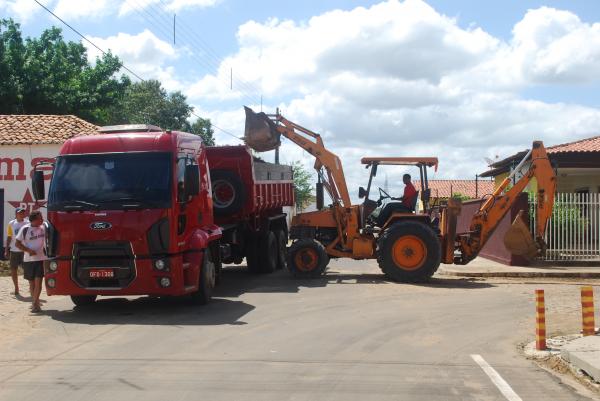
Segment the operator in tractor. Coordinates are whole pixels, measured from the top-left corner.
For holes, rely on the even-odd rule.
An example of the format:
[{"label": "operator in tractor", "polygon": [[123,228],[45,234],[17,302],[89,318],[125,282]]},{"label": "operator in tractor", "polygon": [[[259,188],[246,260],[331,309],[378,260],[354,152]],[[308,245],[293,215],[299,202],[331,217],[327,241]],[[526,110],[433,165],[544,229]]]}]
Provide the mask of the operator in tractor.
[{"label": "operator in tractor", "polygon": [[397,209],[396,211],[403,212],[413,212],[415,208],[414,206],[415,202],[415,199],[417,195],[417,191],[412,183],[410,174],[403,174],[403,182],[405,185],[404,192],[402,197],[395,200],[400,200],[402,205],[406,210]]}]

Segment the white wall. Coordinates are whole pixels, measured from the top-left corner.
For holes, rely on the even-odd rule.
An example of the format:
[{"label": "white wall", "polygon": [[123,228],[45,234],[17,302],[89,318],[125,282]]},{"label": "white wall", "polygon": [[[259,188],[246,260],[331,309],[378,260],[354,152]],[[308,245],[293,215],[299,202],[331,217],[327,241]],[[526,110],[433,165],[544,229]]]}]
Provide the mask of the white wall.
[{"label": "white wall", "polygon": [[[14,211],[16,207],[21,207],[26,209],[28,213],[34,210],[41,210],[45,218],[46,216],[45,201],[35,202],[31,189],[31,178],[35,163],[43,158],[51,159],[57,156],[61,145],[13,145],[0,146],[0,188],[4,188],[4,220],[2,238],[2,243],[5,243],[6,226],[9,221],[14,218]],[[46,191],[48,191],[48,186],[51,174],[47,173],[45,176],[46,182]]]}]

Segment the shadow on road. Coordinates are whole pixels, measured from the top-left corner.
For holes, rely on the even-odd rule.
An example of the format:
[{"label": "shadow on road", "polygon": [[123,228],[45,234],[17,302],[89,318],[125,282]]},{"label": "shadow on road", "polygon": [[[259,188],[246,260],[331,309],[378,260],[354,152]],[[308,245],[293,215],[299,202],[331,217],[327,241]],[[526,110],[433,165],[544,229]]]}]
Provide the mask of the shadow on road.
[{"label": "shadow on road", "polygon": [[116,324],[147,325],[170,325],[174,326],[201,325],[242,325],[247,323],[240,320],[244,315],[253,310],[255,306],[239,301],[215,298],[207,306],[191,305],[187,298],[165,298],[141,297],[136,299],[120,298],[101,298],[94,304],[83,307],[75,307],[71,310],[45,310],[41,313],[64,323],[71,323],[95,325]]},{"label": "shadow on road", "polygon": [[215,290],[213,300],[206,306],[191,305],[189,298],[147,297],[129,298],[123,297],[99,298],[95,304],[83,307],[75,307],[70,310],[44,310],[42,313],[64,323],[73,323],[94,325],[115,324],[150,325],[243,325],[242,317],[256,307],[240,300],[229,299],[248,293],[297,293],[302,288],[312,288],[336,285],[376,285],[432,287],[470,289],[491,288],[491,284],[466,278],[448,278],[434,277],[428,283],[413,284],[393,282],[380,273],[371,273],[356,269],[356,273],[345,270],[341,272],[334,266],[323,276],[312,279],[293,279],[285,270],[266,275],[249,274],[245,266],[229,266],[223,270],[221,283]]}]

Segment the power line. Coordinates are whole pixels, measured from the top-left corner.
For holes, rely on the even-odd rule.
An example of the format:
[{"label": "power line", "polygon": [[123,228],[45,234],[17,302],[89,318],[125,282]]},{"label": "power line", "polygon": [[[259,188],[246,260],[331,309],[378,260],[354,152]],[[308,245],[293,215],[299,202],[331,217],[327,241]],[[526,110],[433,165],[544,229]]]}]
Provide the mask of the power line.
[{"label": "power line", "polygon": [[[94,47],[104,55],[109,54],[77,30],[37,0],[34,0],[36,3],[57,19],[62,23],[69,28],[83,39]],[[243,140],[230,132],[217,126],[211,120],[211,126],[232,137],[238,140]],[[121,67],[143,82],[147,81],[126,66],[121,61]],[[192,110],[190,113],[198,118],[202,118]]]},{"label": "power line", "polygon": [[[102,53],[104,55],[109,54],[103,50],[70,25],[50,10],[44,5],[39,2],[38,0],[34,0],[35,2],[56,18],[73,31],[83,39],[89,43]],[[142,81],[144,81],[140,76],[127,67],[121,62],[121,67],[128,71],[134,76]]]}]

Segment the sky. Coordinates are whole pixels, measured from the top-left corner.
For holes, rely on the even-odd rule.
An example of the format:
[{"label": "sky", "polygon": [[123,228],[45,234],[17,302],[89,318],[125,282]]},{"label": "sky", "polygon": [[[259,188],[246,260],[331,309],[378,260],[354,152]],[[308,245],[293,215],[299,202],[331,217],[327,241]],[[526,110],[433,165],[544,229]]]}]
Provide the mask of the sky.
[{"label": "sky", "polygon": [[[262,110],[273,113],[278,107],[286,118],[322,134],[325,144],[342,159],[351,191],[366,183],[368,173],[359,165],[362,156],[437,156],[441,163],[433,178],[471,178],[487,169],[487,160],[503,158],[531,146],[532,140],[543,140],[547,146],[600,135],[600,2],[575,0],[563,1],[510,0],[498,1],[447,0],[327,1],[222,0],[38,0],[98,46],[119,56],[126,66],[145,79],[159,79],[167,90],[184,92],[198,115],[210,118],[216,127],[217,144],[239,144],[244,122],[243,104]],[[61,27],[67,40],[81,39],[32,0],[0,0],[0,17],[11,17],[21,24],[25,36],[36,36],[53,25]],[[301,161],[308,169],[312,166],[312,157],[285,140],[280,153],[283,162]],[[391,190],[399,186],[404,168],[392,168],[386,171]],[[100,53],[84,41],[91,63]],[[272,160],[272,154],[264,154],[264,160]]]}]

